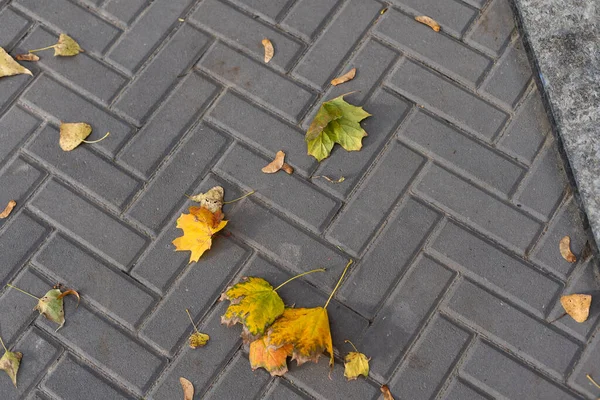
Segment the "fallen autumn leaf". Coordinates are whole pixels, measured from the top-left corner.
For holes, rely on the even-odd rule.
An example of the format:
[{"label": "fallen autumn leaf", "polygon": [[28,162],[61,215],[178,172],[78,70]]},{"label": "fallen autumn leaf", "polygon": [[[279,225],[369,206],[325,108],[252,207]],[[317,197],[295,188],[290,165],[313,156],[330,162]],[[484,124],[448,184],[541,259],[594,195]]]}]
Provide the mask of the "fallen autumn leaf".
[{"label": "fallen autumn leaf", "polygon": [[31,53],[28,53],[24,54],[19,54],[14,56],[15,60],[20,61],[36,62],[40,60],[39,56],[36,55]]},{"label": "fallen autumn leaf", "polygon": [[355,78],[356,72],[356,68],[352,68],[351,70],[344,74],[332,80],[331,83],[334,86],[347,82]]},{"label": "fallen autumn leaf", "polygon": [[6,285],[20,292],[38,300],[38,304],[33,308],[36,310],[47,319],[58,324],[57,332],[65,324],[64,305],[63,298],[69,295],[76,295],[79,305],[80,297],[77,291],[71,289],[61,292],[60,288],[56,287],[50,290],[41,298],[39,298],[11,284]]},{"label": "fallen autumn leaf", "polygon": [[293,168],[288,164],[284,162],[285,157],[285,153],[281,150],[277,152],[274,160],[266,166],[261,169],[262,172],[270,174],[275,173],[282,169],[289,174],[293,174]]},{"label": "fallen autumn leaf", "polygon": [[16,205],[17,204],[16,201],[12,200],[10,200],[5,208],[0,214],[0,219],[3,219],[8,217],[9,216]]},{"label": "fallen autumn leaf", "polygon": [[60,128],[60,134],[59,145],[63,151],[71,151],[77,147],[82,143],[92,144],[97,143],[105,139],[110,134],[108,131],[102,138],[91,141],[84,140],[91,134],[92,130],[90,125],[84,122],[74,123],[61,123]]},{"label": "fallen autumn leaf", "polygon": [[431,18],[427,16],[418,16],[414,18],[417,21],[428,26],[436,32],[440,32],[440,26],[436,21]]},{"label": "fallen autumn leaf", "polygon": [[344,376],[349,380],[353,380],[357,379],[359,375],[364,375],[362,376],[368,377],[369,371],[369,360],[364,354],[360,353],[351,341],[345,339],[345,342],[350,344],[354,349],[356,351],[348,353],[345,357],[344,368]]},{"label": "fallen autumn leaf", "polygon": [[273,58],[274,54],[274,48],[270,40],[266,38],[262,40],[262,44],[264,47],[264,62],[267,63]]},{"label": "fallen autumn leaf", "polygon": [[10,352],[6,347],[1,337],[0,338],[0,342],[5,351],[4,355],[0,359],[0,370],[5,371],[10,378],[14,386],[17,387],[17,375],[20,365],[23,356],[21,352]]},{"label": "fallen autumn leaf", "polygon": [[387,385],[382,385],[380,389],[383,394],[384,400],[394,400],[394,399]]},{"label": "fallen autumn leaf", "polygon": [[570,238],[569,236],[565,236],[560,240],[559,244],[559,248],[561,256],[568,262],[571,263],[575,263],[577,260],[576,256],[573,254],[570,248]]},{"label": "fallen autumn leaf", "polygon": [[54,48],[54,56],[74,56],[84,51],[74,39],[64,33],[59,35],[59,38],[57,43],[53,45],[38,49],[30,50],[29,49],[29,53],[33,53]]},{"label": "fallen autumn leaf", "polygon": [[273,376],[283,376],[288,370],[286,361],[287,357],[292,355],[293,346],[290,344],[278,347],[271,344],[267,335],[262,337],[250,343],[249,358],[252,370],[263,368],[269,372]]},{"label": "fallen autumn leaf", "polygon": [[592,295],[580,294],[573,294],[569,295],[561,296],[560,302],[567,314],[573,318],[576,322],[581,323],[585,322],[588,318],[592,299]]},{"label": "fallen autumn leaf", "polygon": [[32,72],[18,63],[0,46],[0,78],[10,76],[21,74],[27,74],[33,76]]},{"label": "fallen autumn leaf", "polygon": [[180,376],[179,380],[182,387],[184,396],[184,400],[192,400],[194,395],[194,388],[192,383],[188,380]]},{"label": "fallen autumn leaf", "polygon": [[224,191],[223,187],[219,186],[215,186],[207,191],[206,193],[201,193],[193,196],[189,196],[190,200],[200,203],[201,207],[205,208],[214,213],[221,211],[222,207],[224,203]]},{"label": "fallen autumn leaf", "polygon": [[220,210],[215,213],[203,207],[189,207],[189,214],[182,214],[177,220],[177,228],[184,230],[183,236],[177,238],[172,241],[176,248],[175,251],[191,251],[189,262],[197,262],[204,252],[211,248],[213,235],[223,229],[226,225],[228,221],[223,221],[223,215]]},{"label": "fallen autumn leaf", "polygon": [[191,322],[195,332],[190,335],[189,340],[189,344],[190,348],[195,349],[198,347],[202,347],[206,345],[210,338],[209,335],[199,332],[194,322],[188,309],[185,310]]}]

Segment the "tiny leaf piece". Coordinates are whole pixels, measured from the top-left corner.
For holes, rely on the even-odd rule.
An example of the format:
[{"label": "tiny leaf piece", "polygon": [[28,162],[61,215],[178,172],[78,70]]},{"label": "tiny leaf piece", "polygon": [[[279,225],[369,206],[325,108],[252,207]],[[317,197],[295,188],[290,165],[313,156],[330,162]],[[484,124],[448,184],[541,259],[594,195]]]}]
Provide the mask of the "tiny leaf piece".
[{"label": "tiny leaf piece", "polygon": [[359,375],[364,375],[362,376],[368,377],[369,371],[369,359],[363,354],[358,351],[352,342],[346,339],[345,343],[346,342],[351,344],[355,351],[349,353],[345,356],[344,369],[344,375],[348,380],[348,381],[357,379]]},{"label": "tiny leaf piece", "polygon": [[12,200],[10,200],[5,208],[0,214],[0,219],[3,219],[8,217],[16,205],[17,204],[16,201]]},{"label": "tiny leaf piece", "polygon": [[266,280],[256,277],[247,277],[244,281],[240,282],[235,285],[228,288],[221,296],[220,300],[230,300],[230,304],[225,313],[221,318],[221,323],[231,326],[237,323],[242,323],[250,335],[255,336],[263,335],[268,326],[272,324],[276,319],[284,313],[284,305],[283,301],[273,287]]},{"label": "tiny leaf piece", "polygon": [[285,153],[281,150],[277,152],[274,160],[266,166],[262,168],[261,172],[270,174],[275,173],[282,169],[289,174],[293,174],[293,168],[284,161],[285,157]]},{"label": "tiny leaf piece", "polygon": [[355,78],[356,72],[356,68],[352,68],[351,70],[344,74],[332,80],[331,83],[334,86],[347,82]]},{"label": "tiny leaf piece", "polygon": [[60,134],[59,145],[63,151],[71,151],[77,147],[90,135],[92,131],[92,127],[88,124],[83,122],[77,123],[61,123],[60,128]]},{"label": "tiny leaf piece", "polygon": [[563,307],[568,315],[572,317],[576,322],[581,323],[585,322],[588,318],[592,299],[592,295],[580,294],[572,294],[570,295],[561,296],[560,302]]},{"label": "tiny leaf piece", "polygon": [[576,256],[573,254],[570,248],[570,238],[569,236],[565,236],[560,240],[559,245],[559,249],[562,256],[567,262],[571,263],[575,263],[577,260]]},{"label": "tiny leaf piece", "polygon": [[194,395],[194,388],[192,383],[188,380],[186,378],[180,377],[179,380],[182,387],[184,396],[184,400],[192,400]]},{"label": "tiny leaf piece", "polygon": [[2,345],[5,351],[4,355],[0,359],[0,370],[5,371],[10,378],[14,386],[17,387],[17,375],[20,365],[23,356],[21,352],[14,352],[8,351],[2,341]]},{"label": "tiny leaf piece", "polygon": [[210,339],[209,335],[199,332],[194,322],[188,309],[185,310],[194,328],[194,333],[190,335],[189,340],[189,344],[190,348],[194,349],[205,346]]},{"label": "tiny leaf piece", "polygon": [[214,213],[221,211],[222,207],[224,203],[224,191],[223,187],[219,186],[215,186],[209,190],[205,193],[202,193],[188,197],[193,201],[200,203],[201,207],[205,208]]},{"label": "tiny leaf piece", "polygon": [[428,26],[436,32],[440,32],[440,26],[436,21],[431,18],[427,16],[418,16],[414,18],[417,21]]},{"label": "tiny leaf piece", "polygon": [[206,208],[200,207],[189,207],[189,214],[182,214],[177,220],[177,228],[183,229],[183,236],[176,238],[172,243],[176,247],[175,251],[191,251],[189,262],[197,262],[204,252],[211,248],[213,235],[223,229],[226,225],[228,221],[223,221],[223,215],[220,211],[216,214]]},{"label": "tiny leaf piece", "polygon": [[292,355],[293,345],[287,344],[280,347],[277,347],[271,344],[267,336],[263,336],[258,339],[250,343],[249,358],[252,370],[256,370],[258,368],[263,368],[269,372],[273,376],[283,376],[288,370],[286,360],[288,356]]},{"label": "tiny leaf piece", "polygon": [[335,143],[340,144],[346,151],[359,151],[362,147],[362,138],[367,135],[366,131],[360,126],[359,122],[371,115],[360,107],[355,106],[346,102],[342,95],[322,104],[314,119],[309,127],[305,137],[308,149],[308,154],[316,158],[319,162],[328,157]]},{"label": "tiny leaf piece", "polygon": [[384,400],[394,400],[394,398],[391,393],[388,386],[386,385],[382,385],[380,389],[383,394],[383,396]]},{"label": "tiny leaf piece", "polygon": [[262,44],[264,47],[264,62],[267,63],[273,58],[274,54],[274,48],[270,40],[266,38],[262,40]]},{"label": "tiny leaf piece", "polygon": [[47,319],[60,325],[56,330],[58,330],[64,326],[65,322],[64,306],[63,299],[66,295],[73,294],[79,299],[79,294],[73,290],[68,290],[63,293],[60,289],[56,288],[47,292],[38,302],[34,310],[36,310]]},{"label": "tiny leaf piece", "polygon": [[20,61],[36,62],[40,60],[39,56],[36,55],[31,53],[28,53],[24,54],[19,54],[14,56],[15,60]]},{"label": "tiny leaf piece", "polygon": [[0,46],[0,78],[10,76],[21,74],[27,74],[33,76],[32,72],[18,63]]},{"label": "tiny leaf piece", "polygon": [[64,34],[60,34],[58,42],[54,48],[54,56],[74,56],[78,54],[83,51],[79,45],[74,39],[67,35],[63,33]]}]

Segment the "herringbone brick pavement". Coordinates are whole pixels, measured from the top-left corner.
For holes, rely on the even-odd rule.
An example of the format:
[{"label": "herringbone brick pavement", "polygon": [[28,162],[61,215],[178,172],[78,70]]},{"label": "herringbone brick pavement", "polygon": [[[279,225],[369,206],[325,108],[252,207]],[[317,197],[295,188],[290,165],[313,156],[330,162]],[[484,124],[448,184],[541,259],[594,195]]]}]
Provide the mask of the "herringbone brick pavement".
[{"label": "herringbone brick pavement", "polygon": [[[38,295],[58,281],[82,293],[81,307],[66,301],[67,325],[57,332],[32,310],[29,300],[8,287],[0,291],[0,334],[8,345],[25,354],[16,389],[0,375],[0,399],[180,399],[179,376],[191,379],[200,398],[237,399],[370,399],[379,397],[379,385],[387,384],[398,399],[593,399],[599,394],[584,375],[600,375],[597,301],[584,325],[567,318],[548,324],[562,313],[559,295],[573,292],[598,294],[598,280],[579,209],[507,0],[4,0],[0,2],[0,45],[13,54],[51,44],[62,31],[74,37],[87,52],[66,60],[44,53],[39,63],[28,66],[35,75],[0,79],[0,205],[14,198],[19,205],[8,219],[0,220],[0,285],[11,283]],[[281,289],[283,299],[306,306],[322,305],[349,257],[357,261],[329,309],[337,361],[330,380],[325,363],[295,367],[282,379],[250,368],[237,331],[219,324],[225,306],[216,301],[226,285],[252,273],[276,283],[305,270],[324,266],[328,273],[308,276]],[[176,217],[190,205],[184,194],[201,192],[217,184],[224,186],[228,200],[253,189],[257,194],[225,208],[230,235],[220,236],[199,263],[187,264],[188,254],[173,252]],[[307,155],[303,134],[322,101],[353,90],[347,98],[374,114],[363,123],[368,135],[360,152],[335,151],[320,165]],[[65,153],[58,147],[58,121],[86,121],[94,127],[93,140],[110,130],[109,139]],[[373,360],[370,377],[347,383],[343,377],[344,339],[350,339]],[[191,329],[185,308],[212,338],[207,348],[192,351],[185,343]],[[282,148],[296,173],[264,175],[259,170]],[[572,265],[560,258],[558,240],[568,234],[580,261]],[[352,67],[359,69],[356,79],[339,87],[330,87],[329,80]],[[262,38],[273,41],[276,55],[268,65],[263,62]],[[441,23],[440,34],[412,19],[425,14]],[[321,175],[347,178],[337,185],[326,181]]]}]

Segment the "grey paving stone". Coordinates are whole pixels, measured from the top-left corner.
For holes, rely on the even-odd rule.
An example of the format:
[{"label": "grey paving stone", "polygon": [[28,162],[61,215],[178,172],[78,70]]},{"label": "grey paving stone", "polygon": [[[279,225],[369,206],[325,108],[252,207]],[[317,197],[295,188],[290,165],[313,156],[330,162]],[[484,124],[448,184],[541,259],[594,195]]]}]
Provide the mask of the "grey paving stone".
[{"label": "grey paving stone", "polygon": [[[223,153],[228,142],[227,138],[205,125],[199,125],[175,153],[170,156],[168,163],[145,188],[143,194],[137,198],[128,212],[130,216],[155,232],[157,232],[174,210],[186,200],[185,194],[189,194],[196,186],[195,182],[204,177],[214,163]],[[185,176],[187,179],[178,179],[179,176]]]},{"label": "grey paving stone", "polygon": [[428,235],[438,221],[439,215],[429,208],[409,198],[401,207],[397,214],[391,217],[387,222],[385,230],[381,234],[385,239],[376,242],[363,258],[361,264],[357,266],[340,290],[339,295],[340,299],[365,316],[372,317],[402,274],[408,268],[413,257],[417,254]]},{"label": "grey paving stone", "polygon": [[252,371],[249,362],[243,353],[239,352],[236,355],[226,367],[217,380],[211,387],[208,392],[204,394],[203,398],[208,399],[223,399],[231,396],[231,393],[236,393],[236,398],[242,400],[246,399],[248,400],[256,398],[263,390],[270,379],[270,375],[262,369]]},{"label": "grey paving stone", "polygon": [[253,11],[260,13],[274,20],[292,4],[293,4],[293,0],[273,0],[269,2],[265,2],[261,0],[233,0],[235,1],[243,6],[248,8]]},{"label": "grey paving stone", "polygon": [[[172,85],[176,83],[179,76],[198,59],[210,41],[207,35],[188,25],[183,25],[169,41],[167,45],[157,54],[138,76],[136,80],[126,89],[114,105],[116,109],[121,111],[134,119],[137,125],[141,125],[145,121],[149,114],[163,98]],[[215,90],[209,87],[204,90],[210,91]]]},{"label": "grey paving stone", "polygon": [[[431,72],[422,66],[406,59],[390,79],[390,85],[396,90],[417,102],[438,111],[441,116],[473,133],[482,135],[486,139],[491,140],[503,126],[507,118],[506,114],[478,97],[438,75]],[[451,102],[446,101],[447,98],[453,98]]]},{"label": "grey paving stone", "polygon": [[60,360],[48,377],[45,380],[42,387],[56,397],[62,399],[84,399],[94,400],[108,399],[121,400],[131,399],[131,396],[116,388],[105,379],[99,376],[88,367],[80,364],[72,357],[66,356]]},{"label": "grey paving stone", "polygon": [[351,0],[345,4],[332,22],[301,60],[295,69],[294,74],[320,87],[324,86],[333,76],[343,59],[349,55],[356,44],[378,15],[379,11],[383,8],[380,3],[370,0]]},{"label": "grey paving stone", "polygon": [[150,0],[108,0],[103,4],[103,9],[124,23],[129,24],[150,2]]},{"label": "grey paving stone", "polygon": [[97,196],[120,209],[140,187],[140,182],[122,169],[114,165],[112,161],[98,154],[88,146],[84,145],[71,152],[64,152],[59,145],[59,130],[51,125],[47,125],[26,148],[27,152],[51,171],[78,185],[91,191]]},{"label": "grey paving stone", "polygon": [[[451,76],[473,83],[478,82],[490,64],[491,60],[453,39],[435,31],[429,27],[394,9],[390,9],[384,15],[381,21],[375,28],[376,35],[390,42],[417,58]],[[445,5],[451,2],[444,2]]]},{"label": "grey paving stone", "polygon": [[23,358],[17,376],[17,388],[15,388],[7,375],[3,373],[0,382],[0,390],[3,399],[10,400],[23,398],[24,394],[44,376],[48,367],[57,359],[62,349],[47,340],[41,332],[35,328],[31,328],[15,343],[4,343],[10,351],[22,352]]},{"label": "grey paving stone", "polygon": [[[407,275],[393,291],[380,311],[376,320],[367,330],[359,345],[360,351],[371,357],[370,372],[379,381],[386,382],[390,379],[402,355],[406,353],[408,347],[419,332],[428,316],[441,298],[453,277],[454,273],[437,263],[427,258],[420,258],[414,265]],[[377,273],[377,264],[364,265],[373,273]],[[456,352],[461,349],[450,349],[443,350]],[[458,342],[467,340],[459,337]],[[433,387],[434,381],[430,381]]]},{"label": "grey paving stone", "polygon": [[[263,198],[279,207],[282,211],[293,215],[300,220],[317,230],[325,226],[340,206],[339,202],[324,194],[303,180],[289,175],[282,171],[274,174],[266,174],[260,171],[266,165],[273,160],[260,156],[244,146],[234,145],[214,169],[234,181],[244,184],[258,192],[255,196]],[[319,204],[318,208],[313,205]]]},{"label": "grey paving stone", "polygon": [[[17,206],[10,215],[16,215],[17,209],[23,207],[25,198],[35,189],[46,174],[28,163],[21,158],[17,158],[6,166],[8,167],[0,174],[0,187],[4,189],[0,193],[0,208],[5,206],[12,200],[16,201]],[[10,218],[0,219],[0,228],[10,220]]]},{"label": "grey paving stone", "polygon": [[404,360],[394,377],[390,389],[393,394],[402,398],[413,398],[426,399],[433,398],[443,385],[446,379],[448,371],[454,367],[471,337],[470,333],[458,327],[447,320],[436,316],[428,325],[426,333],[419,341]]},{"label": "grey paving stone", "polygon": [[[189,21],[209,29],[236,46],[240,46],[260,60],[264,60],[264,48],[261,42],[265,37],[271,41],[275,50],[275,54],[269,65],[273,64],[287,70],[291,67],[304,46],[298,41],[255,19],[218,0],[210,0],[202,2]],[[267,2],[253,0],[254,6],[262,2],[262,7],[277,7],[281,0],[274,0]],[[284,4],[290,0],[284,0]]]},{"label": "grey paving stone", "polygon": [[515,22],[509,1],[505,0],[493,0],[486,8],[475,23],[473,28],[466,41],[473,46],[481,49],[495,56],[499,56],[501,51],[507,43],[513,30],[515,29]]},{"label": "grey paving stone", "polygon": [[510,107],[514,105],[520,98],[530,80],[532,73],[522,42],[518,40],[511,46],[507,50],[490,74],[489,80],[483,85],[483,90],[502,101]]},{"label": "grey paving stone", "polygon": [[513,162],[507,157],[500,154],[493,149],[475,140],[428,114],[419,112],[410,120],[400,132],[399,136],[402,141],[420,149],[425,154],[434,159],[440,159],[448,163],[447,165],[456,166],[486,183],[505,194],[509,194],[525,173],[524,169]]},{"label": "grey paving stone", "polygon": [[102,262],[90,253],[61,235],[53,237],[33,259],[34,264],[39,266],[41,270],[66,286],[75,289],[88,301],[92,302],[114,318],[133,329],[140,321],[142,317],[156,301],[151,295],[132,279]]},{"label": "grey paving stone", "polygon": [[276,400],[280,399],[295,400],[302,400],[310,398],[304,394],[300,394],[298,390],[291,385],[285,380],[281,378],[276,378],[273,385],[269,389],[263,398],[263,399],[267,400]]},{"label": "grey paving stone", "polygon": [[386,148],[385,152],[375,165],[375,167],[360,185],[345,207],[340,211],[327,236],[358,255],[382,224],[398,200],[406,191],[408,186],[424,162],[423,158],[411,150],[400,144],[393,143]]},{"label": "grey paving stone", "polygon": [[129,137],[133,131],[131,126],[114,116],[108,111],[95,104],[78,93],[66,87],[47,75],[41,75],[29,88],[20,100],[50,115],[55,123],[64,122],[86,122],[91,125],[94,131],[86,140],[100,139],[107,131],[111,133],[110,137],[93,146],[113,156],[120,147]]},{"label": "grey paving stone", "polygon": [[489,400],[491,397],[486,396],[459,380],[455,380],[450,386],[446,392],[445,391],[444,399],[451,400]]},{"label": "grey paving stone", "polygon": [[303,35],[307,38],[312,38],[317,34],[321,26],[325,24],[340,0],[297,0],[291,11],[287,15],[281,23],[287,29]]},{"label": "grey paving stone", "polygon": [[[52,223],[58,225],[68,233],[100,253],[108,260],[111,260],[122,268],[127,267],[146,244],[146,239],[141,235],[115,218],[109,215],[102,210],[63,185],[52,179],[30,204],[30,207]],[[122,243],[127,243],[127,246],[122,246]]]},{"label": "grey paving stone", "polygon": [[0,148],[0,162],[4,163],[10,154],[18,148],[35,130],[39,126],[40,122],[37,118],[19,107],[15,106],[9,109],[0,119],[0,140],[3,144]]},{"label": "grey paving stone", "polygon": [[580,397],[569,392],[546,379],[538,373],[531,370],[513,359],[484,343],[478,343],[463,368],[463,373],[475,379],[482,387],[491,389],[493,393],[510,398],[535,398],[558,399],[579,399]]},{"label": "grey paving stone", "polygon": [[597,375],[595,367],[600,356],[600,336],[596,336],[590,343],[579,359],[569,380],[569,383],[578,390],[586,394],[588,398],[596,398],[600,392],[600,390],[593,385],[585,376],[589,373],[596,381]]},{"label": "grey paving stone", "polygon": [[394,0],[391,2],[401,7],[408,7],[414,15],[425,15],[430,17],[440,24],[444,32],[449,32],[456,36],[460,37],[467,28],[472,20],[477,14],[477,10],[468,6],[463,2],[452,0],[450,1],[440,2],[433,0]]},{"label": "grey paving stone", "polygon": [[463,281],[459,286],[447,305],[448,309],[461,316],[467,324],[476,330],[480,330],[491,336],[492,340],[499,342],[503,347],[508,346],[519,351],[521,356],[534,361],[536,365],[561,377],[566,374],[570,364],[579,351],[581,347],[570,339],[543,325],[538,321],[497,297],[468,281]]},{"label": "grey paving stone", "polygon": [[0,82],[0,104],[7,105],[12,103],[16,98],[32,81],[32,77],[27,74],[18,75],[4,78]]},{"label": "grey paving stone", "polygon": [[0,47],[4,48],[7,52],[11,49],[26,31],[31,22],[22,15],[9,7],[6,7],[0,11]]},{"label": "grey paving stone", "polygon": [[438,204],[448,212],[456,215],[460,218],[465,218],[467,223],[475,225],[478,229],[495,236],[512,246],[521,253],[525,251],[539,231],[542,225],[513,206],[499,200],[475,186],[436,165],[432,165],[428,172],[418,184],[416,190],[420,195]]},{"label": "grey paving stone", "polygon": [[222,80],[234,86],[239,90],[255,98],[260,102],[269,106],[293,122],[297,122],[304,112],[307,106],[312,103],[315,97],[311,92],[294,82],[274,72],[269,68],[223,44],[218,41],[199,62],[200,67]]},{"label": "grey paving stone", "polygon": [[[50,0],[42,2],[34,0],[18,0],[13,3],[21,8],[30,12],[49,25],[58,28],[58,31],[67,33],[77,41],[84,50],[96,53],[103,53],[107,48],[116,38],[120,32],[118,28],[90,13],[84,8],[74,4],[66,0]],[[56,42],[45,44],[48,46]],[[80,22],[85,20],[85,24]]]},{"label": "grey paving stone", "polygon": [[[126,70],[131,73],[135,72],[166,35],[172,27],[178,24],[178,17],[182,16],[184,12],[193,2],[192,0],[172,0],[168,2],[152,2],[146,11],[135,23],[132,28],[122,35],[117,45],[113,47],[108,56],[112,60],[120,65]],[[178,49],[179,57],[186,50]],[[180,29],[186,29],[185,26]],[[201,43],[198,47],[202,47]]]}]

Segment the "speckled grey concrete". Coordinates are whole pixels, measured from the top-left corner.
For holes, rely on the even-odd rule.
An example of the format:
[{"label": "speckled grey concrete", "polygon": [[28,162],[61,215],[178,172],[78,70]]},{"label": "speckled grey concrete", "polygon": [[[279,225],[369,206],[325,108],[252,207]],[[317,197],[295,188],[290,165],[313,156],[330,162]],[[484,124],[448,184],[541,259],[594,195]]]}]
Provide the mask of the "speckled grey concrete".
[{"label": "speckled grey concrete", "polygon": [[[397,399],[595,399],[600,393],[584,376],[600,376],[600,305],[594,300],[589,320],[581,325],[562,315],[559,297],[568,293],[590,293],[600,298],[600,287],[581,212],[564,164],[508,0],[0,0],[0,45],[12,54],[52,44],[60,31],[73,35],[87,52],[72,58],[53,57],[50,51],[28,66],[35,75],[0,78],[0,208],[13,198],[18,206],[8,218],[0,220],[0,334],[8,346],[24,353],[17,390],[0,372],[0,400],[182,399],[179,376],[193,381],[198,399],[376,399],[385,383]],[[336,364],[329,379],[327,363],[294,365],[283,378],[251,370],[238,328],[227,328],[219,322],[226,305],[217,301],[222,290],[245,275],[261,276],[276,284],[306,270],[324,266],[328,272],[297,279],[279,291],[286,303],[309,307],[323,305],[350,257],[355,261],[329,308]],[[361,151],[349,153],[338,147],[320,164],[306,154],[304,132],[322,101],[349,92],[347,99],[374,114],[362,123],[368,133]],[[180,235],[175,219],[191,205],[185,195],[206,190],[222,184],[228,201],[254,188],[255,194],[223,208],[229,225],[199,262],[190,264],[187,252],[175,252],[171,241]],[[35,300],[4,286],[8,282],[39,296],[58,281],[81,292],[81,306],[66,298],[66,324],[60,331],[32,310]],[[110,131],[108,139],[64,153],[58,146],[58,121],[86,121],[93,126],[92,140]],[[370,377],[347,383],[343,376],[343,357],[351,349],[343,340],[349,339],[371,358]],[[205,348],[191,350],[185,341],[192,330],[185,308],[211,340]],[[267,175],[260,170],[282,149],[296,172]],[[569,234],[578,262],[570,264],[559,255],[558,241]],[[328,81],[355,66],[358,72],[355,80],[334,88]],[[275,58],[265,65],[261,40],[267,36],[275,45]],[[413,18],[427,14],[443,26],[438,34]],[[581,75],[559,89],[565,91],[587,78]],[[347,178],[337,185],[321,177]],[[571,114],[568,121],[591,122]]]}]

